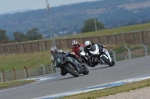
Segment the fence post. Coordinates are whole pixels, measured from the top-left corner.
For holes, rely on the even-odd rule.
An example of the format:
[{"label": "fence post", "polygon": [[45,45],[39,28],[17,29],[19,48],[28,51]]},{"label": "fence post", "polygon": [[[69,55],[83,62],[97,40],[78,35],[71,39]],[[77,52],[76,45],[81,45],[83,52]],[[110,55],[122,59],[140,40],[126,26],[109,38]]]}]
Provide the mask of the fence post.
[{"label": "fence post", "polygon": [[113,54],[113,58],[116,63],[116,55],[114,51],[110,49],[109,49]]},{"label": "fence post", "polygon": [[25,67],[23,67],[25,71],[25,77],[28,78],[28,72],[27,67],[23,66]]},{"label": "fence post", "polygon": [[53,65],[51,64],[50,64],[52,72],[53,73],[54,73],[53,69]]},{"label": "fence post", "polygon": [[45,67],[42,63],[38,63],[42,66],[43,70],[43,74],[46,75],[45,71]]},{"label": "fence post", "polygon": [[3,82],[6,82],[4,70],[2,68],[1,70],[2,72],[2,76]]},{"label": "fence post", "polygon": [[2,82],[3,81],[2,74],[3,73],[0,73],[1,81]]},{"label": "fence post", "polygon": [[56,69],[56,73],[60,72],[60,68],[56,68],[55,71]]},{"label": "fence post", "polygon": [[17,78],[16,75],[16,71],[13,67],[12,69],[14,73],[14,80],[18,79]]},{"label": "fence post", "polygon": [[148,55],[147,47],[143,44],[141,42],[141,46],[143,46],[145,51],[145,56],[149,56]]},{"label": "fence post", "polygon": [[7,47],[10,54],[12,54],[10,49],[10,45],[7,46]]},{"label": "fence post", "polygon": [[129,59],[132,59],[132,57],[130,49],[126,46],[124,46],[128,51]]}]

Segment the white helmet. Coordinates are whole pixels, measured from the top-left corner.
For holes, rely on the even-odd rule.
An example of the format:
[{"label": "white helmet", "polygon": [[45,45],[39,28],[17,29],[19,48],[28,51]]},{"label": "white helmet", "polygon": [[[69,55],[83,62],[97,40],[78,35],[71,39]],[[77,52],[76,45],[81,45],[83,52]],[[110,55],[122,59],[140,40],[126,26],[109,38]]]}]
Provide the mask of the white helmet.
[{"label": "white helmet", "polygon": [[74,40],[72,42],[73,47],[74,45],[78,45],[79,44],[78,41]]},{"label": "white helmet", "polygon": [[86,48],[89,49],[91,48],[91,42],[90,41],[86,41],[85,44]]},{"label": "white helmet", "polygon": [[56,52],[58,52],[58,50],[56,46],[53,46],[51,49],[51,53]]}]

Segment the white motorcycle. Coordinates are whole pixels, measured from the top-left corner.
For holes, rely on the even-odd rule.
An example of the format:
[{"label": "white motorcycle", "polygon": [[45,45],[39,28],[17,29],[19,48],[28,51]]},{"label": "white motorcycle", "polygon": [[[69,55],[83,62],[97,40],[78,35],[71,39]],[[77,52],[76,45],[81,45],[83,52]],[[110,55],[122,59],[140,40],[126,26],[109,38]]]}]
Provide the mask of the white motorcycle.
[{"label": "white motorcycle", "polygon": [[108,64],[110,66],[114,66],[115,64],[115,62],[114,61],[105,47],[100,45],[94,44],[96,45],[92,45],[90,49],[91,56],[90,54],[90,56],[86,53],[84,52],[83,48],[78,48],[80,49],[80,53],[81,57],[85,63],[89,66],[94,67],[98,64],[100,63],[101,65],[106,64]]}]

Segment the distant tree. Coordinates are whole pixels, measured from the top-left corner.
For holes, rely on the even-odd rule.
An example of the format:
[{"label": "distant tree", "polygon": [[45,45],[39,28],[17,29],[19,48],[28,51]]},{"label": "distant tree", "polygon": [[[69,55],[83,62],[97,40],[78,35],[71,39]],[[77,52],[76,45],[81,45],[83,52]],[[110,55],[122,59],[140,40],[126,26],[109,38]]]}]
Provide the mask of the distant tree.
[{"label": "distant tree", "polygon": [[42,33],[41,35],[38,31],[40,30],[37,28],[33,28],[29,30],[28,30],[26,34],[27,39],[30,40],[35,40],[42,39]]},{"label": "distant tree", "polygon": [[3,43],[8,43],[9,41],[8,37],[6,33],[6,30],[0,29],[0,41],[1,45]]},{"label": "distant tree", "polygon": [[103,28],[105,28],[103,24],[104,23],[100,23],[102,22],[98,21],[97,17],[96,19],[92,18],[91,19],[85,20],[83,24],[83,28],[81,30],[82,33],[87,32],[95,31],[96,30],[95,28],[95,24],[96,22],[97,30],[105,29]]},{"label": "distant tree", "polygon": [[22,33],[17,31],[18,32],[14,32],[13,36],[14,36],[15,41],[18,42],[26,41],[27,39],[26,35]]}]

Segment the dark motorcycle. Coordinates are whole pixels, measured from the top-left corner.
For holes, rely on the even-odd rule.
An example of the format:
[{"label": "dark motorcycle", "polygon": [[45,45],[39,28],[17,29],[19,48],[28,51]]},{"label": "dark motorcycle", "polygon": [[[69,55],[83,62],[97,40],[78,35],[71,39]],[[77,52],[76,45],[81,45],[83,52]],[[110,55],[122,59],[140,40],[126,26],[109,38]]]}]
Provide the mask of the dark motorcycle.
[{"label": "dark motorcycle", "polygon": [[75,77],[78,77],[80,73],[81,74],[87,75],[89,72],[88,68],[84,65],[80,65],[78,62],[78,61],[71,57],[65,55],[61,53],[58,53],[54,55],[55,61],[55,65],[59,68],[63,70],[68,73],[69,73]]}]

